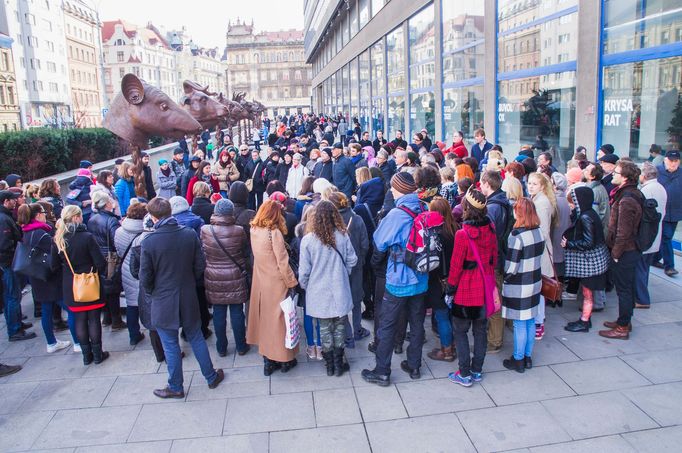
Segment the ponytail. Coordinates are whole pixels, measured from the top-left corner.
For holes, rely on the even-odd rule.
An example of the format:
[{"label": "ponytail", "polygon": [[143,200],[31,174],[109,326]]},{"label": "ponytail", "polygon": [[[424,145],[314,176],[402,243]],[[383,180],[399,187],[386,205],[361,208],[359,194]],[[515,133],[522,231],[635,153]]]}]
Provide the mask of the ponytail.
[{"label": "ponytail", "polygon": [[65,239],[65,233],[75,231],[77,224],[73,222],[74,218],[83,214],[79,207],[72,205],[67,205],[62,211],[61,217],[56,224],[56,231],[54,239],[55,244],[59,252],[64,252],[68,244]]}]

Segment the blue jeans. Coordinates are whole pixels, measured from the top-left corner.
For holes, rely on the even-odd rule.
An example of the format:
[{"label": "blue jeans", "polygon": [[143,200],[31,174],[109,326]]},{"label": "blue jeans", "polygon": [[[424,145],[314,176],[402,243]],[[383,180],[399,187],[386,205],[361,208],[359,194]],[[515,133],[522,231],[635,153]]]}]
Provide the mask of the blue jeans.
[{"label": "blue jeans", "polygon": [[662,221],[662,235],[660,249],[660,254],[662,257],[665,270],[674,268],[674,257],[672,243],[673,236],[677,227],[677,222]]},{"label": "blue jeans", "polygon": [[[178,329],[166,329],[158,328],[157,331],[161,340],[166,360],[169,375],[168,386],[173,392],[177,392],[184,391],[183,384],[183,377],[181,351],[179,346],[178,335]],[[192,350],[199,365],[203,376],[209,384],[214,382],[217,377],[217,373],[213,366],[208,349],[200,327],[191,331],[183,327],[186,339],[190,343]]]},{"label": "blue jeans", "polygon": [[46,302],[44,301],[41,302],[41,325],[48,345],[52,345],[56,343],[56,339],[54,333],[53,316],[53,312],[56,306],[57,306],[67,309],[67,321],[69,329],[73,339],[77,344],[77,339],[75,331],[75,320],[72,312],[65,307],[63,300],[60,300],[55,302],[51,301]]},{"label": "blue jeans", "polygon": [[648,287],[650,267],[654,260],[655,253],[650,253],[648,254],[643,254],[637,264],[635,272],[636,286],[635,290],[636,292],[636,303],[644,305],[650,305],[650,297]]},{"label": "blue jeans", "polygon": [[450,313],[449,309],[445,308],[443,309],[435,309],[434,311],[437,324],[437,327],[440,338],[440,342],[442,347],[451,347],[453,340],[453,334],[451,321],[450,317]]},{"label": "blue jeans", "polygon": [[228,341],[226,333],[227,325],[227,314],[229,306],[230,322],[233,333],[237,351],[242,353],[247,347],[245,336],[246,334],[244,304],[222,304],[220,305],[213,305],[213,321],[216,337],[216,348],[219,353],[223,354],[227,352]]},{"label": "blue jeans", "polygon": [[535,340],[535,318],[530,318],[532,319],[521,321],[523,320],[513,320],[514,344],[514,350],[513,355],[514,359],[519,360],[523,359],[524,356],[531,357]]},{"label": "blue jeans", "polygon": [[4,314],[7,327],[7,332],[10,337],[18,333],[21,329],[21,311],[20,307],[21,299],[21,288],[16,274],[12,271],[11,266],[1,267],[2,273],[3,293],[5,306],[4,309]]},{"label": "blue jeans", "polygon": [[129,333],[129,337],[130,341],[137,341],[141,334],[140,330],[139,317],[139,306],[132,306],[128,305],[126,308],[126,316],[127,328]]},{"label": "blue jeans", "polygon": [[[313,345],[321,346],[320,328],[319,321],[312,317],[308,315],[305,309],[305,304],[304,307],[304,330],[307,342],[307,346],[315,346]],[[316,335],[317,341],[315,341],[315,336],[314,331],[316,331],[317,337]]]}]

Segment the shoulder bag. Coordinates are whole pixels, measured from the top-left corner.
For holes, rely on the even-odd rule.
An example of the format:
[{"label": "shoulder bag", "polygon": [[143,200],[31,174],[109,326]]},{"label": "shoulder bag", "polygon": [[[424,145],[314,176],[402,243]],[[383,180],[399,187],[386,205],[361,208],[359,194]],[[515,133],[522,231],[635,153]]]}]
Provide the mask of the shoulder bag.
[{"label": "shoulder bag", "polygon": [[256,173],[258,170],[259,165],[258,162],[255,166],[253,173],[251,177],[245,181],[245,186],[250,193],[253,189],[254,178]]},{"label": "shoulder bag", "polygon": [[545,299],[547,301],[552,301],[552,302],[561,300],[563,289],[563,285],[558,279],[555,267],[553,261],[552,253],[546,244],[546,249],[548,252],[553,272],[553,277],[542,275],[542,281],[541,294]]},{"label": "shoulder bag", "polygon": [[100,282],[98,272],[93,272],[93,267],[89,273],[75,273],[66,250],[63,251],[63,252],[73,276],[73,285],[72,283],[73,298],[74,302],[87,303],[96,301],[100,299]]},{"label": "shoulder bag", "polygon": [[245,268],[239,264],[223,245],[218,238],[214,230],[214,228],[211,224],[210,230],[216,242],[221,249],[228,258],[237,266],[240,271],[242,276],[245,280],[247,288],[247,297],[250,296],[251,288],[251,277]]},{"label": "shoulder bag", "polygon": [[51,257],[50,250],[45,251],[38,246],[45,236],[50,237],[45,231],[34,247],[22,241],[18,243],[12,265],[12,270],[17,273],[28,277],[43,281],[47,281],[51,274]]},{"label": "shoulder bag", "polygon": [[102,288],[106,294],[117,294],[121,292],[122,288],[122,283],[121,266],[124,258],[121,259],[116,252],[111,250],[111,242],[109,233],[107,231],[107,247],[108,251],[105,260],[107,264],[106,273],[103,277],[102,282]]}]

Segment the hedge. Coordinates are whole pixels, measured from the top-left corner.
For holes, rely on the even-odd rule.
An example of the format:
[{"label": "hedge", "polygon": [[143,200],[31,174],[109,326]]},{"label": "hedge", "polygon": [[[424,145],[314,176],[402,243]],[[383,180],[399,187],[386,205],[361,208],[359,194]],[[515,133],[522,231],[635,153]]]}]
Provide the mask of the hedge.
[{"label": "hedge", "polygon": [[[122,156],[128,154],[127,146],[112,133],[104,128],[74,129],[55,129],[41,128],[0,134],[0,178],[4,178],[7,174],[14,173],[21,175],[24,181],[29,181],[53,175],[78,168],[80,160],[88,160],[95,163]],[[161,137],[150,140],[153,144],[164,143]]]}]

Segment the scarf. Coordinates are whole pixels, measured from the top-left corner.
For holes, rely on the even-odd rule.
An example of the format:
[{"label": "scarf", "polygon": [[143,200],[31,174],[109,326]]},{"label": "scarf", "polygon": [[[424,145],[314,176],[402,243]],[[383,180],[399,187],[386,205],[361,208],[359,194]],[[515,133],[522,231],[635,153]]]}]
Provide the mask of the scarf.
[{"label": "scarf", "polygon": [[357,156],[351,158],[352,163],[355,165],[363,158],[362,154],[358,154]]},{"label": "scarf", "polygon": [[166,177],[170,176],[171,170],[171,168],[169,167],[166,169],[160,168],[161,173]]},{"label": "scarf", "polygon": [[212,188],[212,175],[209,174],[209,175],[202,174],[201,176],[201,180],[205,182]]}]

